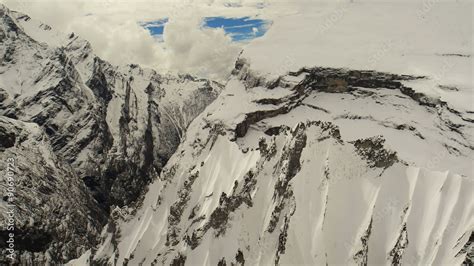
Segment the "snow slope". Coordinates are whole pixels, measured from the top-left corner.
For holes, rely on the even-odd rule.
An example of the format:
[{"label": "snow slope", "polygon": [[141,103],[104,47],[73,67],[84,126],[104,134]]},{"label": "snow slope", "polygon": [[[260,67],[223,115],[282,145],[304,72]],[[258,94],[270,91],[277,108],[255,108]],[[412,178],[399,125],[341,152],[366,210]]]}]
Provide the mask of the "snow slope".
[{"label": "snow slope", "polygon": [[257,265],[325,265],[369,264],[373,265],[414,264],[458,265],[465,261],[467,252],[472,254],[472,231],[474,223],[474,209],[472,165],[472,120],[464,118],[468,114],[451,109],[445,102],[418,93],[402,84],[422,77],[391,74],[380,72],[315,67],[302,69],[270,81],[256,75],[244,59],[238,61],[233,76],[220,96],[191,124],[183,143],[167,164],[159,179],[151,185],[141,208],[137,210],[117,209],[120,214],[103,232],[103,242],[91,257],[94,261],[119,265],[123,264],[222,265],[232,263]]}]

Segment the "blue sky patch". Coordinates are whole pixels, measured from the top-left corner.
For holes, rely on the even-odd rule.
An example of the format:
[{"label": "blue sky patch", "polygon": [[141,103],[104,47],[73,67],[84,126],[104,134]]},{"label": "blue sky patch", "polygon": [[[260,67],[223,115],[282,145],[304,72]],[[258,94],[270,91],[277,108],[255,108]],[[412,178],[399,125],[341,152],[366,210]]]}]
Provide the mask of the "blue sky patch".
[{"label": "blue sky patch", "polygon": [[[231,37],[234,42],[244,42],[263,36],[266,32],[270,23],[271,22],[259,19],[252,19],[249,17],[236,18],[216,17],[209,17],[204,19],[203,24],[204,27],[213,28],[221,28]],[[161,40],[165,26],[169,19],[165,18],[149,22],[141,23],[141,26],[147,29],[151,35]]]},{"label": "blue sky patch", "polygon": [[160,19],[155,21],[149,22],[141,23],[141,26],[145,28],[149,31],[152,36],[157,37],[161,39],[164,31],[164,27],[167,22],[168,22],[168,18],[163,18],[165,19]]},{"label": "blue sky patch", "polygon": [[232,38],[232,40],[237,42],[242,41],[247,41],[264,35],[268,28],[269,22],[264,20],[258,19],[252,19],[249,17],[236,18],[216,17],[204,18],[204,26],[212,28],[223,28],[226,33]]}]

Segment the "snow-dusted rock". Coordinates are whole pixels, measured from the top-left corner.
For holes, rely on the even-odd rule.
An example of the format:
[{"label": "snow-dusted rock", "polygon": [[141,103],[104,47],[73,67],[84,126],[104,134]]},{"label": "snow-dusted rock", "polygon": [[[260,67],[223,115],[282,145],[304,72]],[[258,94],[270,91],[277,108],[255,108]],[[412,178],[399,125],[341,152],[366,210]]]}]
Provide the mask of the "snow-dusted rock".
[{"label": "snow-dusted rock", "polygon": [[[0,118],[16,124],[19,131],[25,125],[35,125],[37,131],[44,135],[40,148],[54,154],[64,169],[53,169],[59,172],[56,177],[63,183],[82,191],[85,184],[95,201],[89,197],[80,208],[100,208],[98,217],[91,217],[95,232],[90,235],[97,236],[97,228],[106,221],[101,216],[108,216],[109,208],[113,205],[121,206],[134,204],[146,189],[146,185],[155,178],[179,144],[190,122],[211,102],[216,98],[222,86],[215,82],[186,75],[181,76],[161,75],[150,69],[144,69],[136,65],[114,66],[95,56],[89,43],[73,34],[67,35],[61,34],[25,15],[11,11],[1,4],[0,16]],[[52,255],[52,261],[58,263],[77,257],[84,247],[92,247],[93,241],[74,242],[75,253],[53,244],[64,240],[54,234],[50,235],[44,234],[50,240],[37,243],[39,253],[51,249],[52,254],[64,252],[60,255]],[[26,150],[22,163],[41,168],[39,154]],[[43,175],[43,171],[32,168],[29,175],[39,182],[49,177]],[[64,218],[57,214],[40,218],[46,223]],[[65,243],[78,236],[71,228]],[[36,206],[25,201],[25,212]],[[8,138],[3,141],[7,151],[11,149]],[[76,227],[69,220],[65,220],[64,227]],[[0,157],[5,162],[7,152],[1,152]],[[59,198],[65,194],[59,194],[58,204],[68,200]],[[41,259],[32,259],[36,263],[43,263]],[[5,130],[5,124],[0,124],[0,130]],[[71,194],[79,203],[83,200]],[[47,202],[44,208],[53,208]],[[19,248],[20,254],[27,249]],[[47,186],[50,191],[55,189]],[[37,186],[30,188],[36,190]]]},{"label": "snow-dusted rock", "polygon": [[[7,265],[12,261],[8,258],[7,241],[9,233],[14,233],[14,249],[17,253],[14,261],[22,265],[33,265],[51,263],[55,263],[79,256],[89,247],[97,243],[97,235],[108,218],[98,206],[81,180],[77,178],[72,168],[57,156],[50,145],[50,140],[41,127],[34,123],[28,123],[0,116],[0,148],[1,158],[0,165],[2,172],[0,211],[2,215],[2,228],[0,232],[1,246],[0,262]],[[12,228],[7,227],[9,217],[13,219]],[[14,213],[11,217],[7,215],[8,211]],[[11,182],[7,182],[7,176],[11,177]]]}]

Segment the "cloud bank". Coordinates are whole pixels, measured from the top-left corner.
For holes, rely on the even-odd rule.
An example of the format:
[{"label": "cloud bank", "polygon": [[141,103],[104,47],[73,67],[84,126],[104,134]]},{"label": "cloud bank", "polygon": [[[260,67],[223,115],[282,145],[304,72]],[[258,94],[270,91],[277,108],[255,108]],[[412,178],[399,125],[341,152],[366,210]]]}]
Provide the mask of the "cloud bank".
[{"label": "cloud bank", "polygon": [[[243,14],[248,15],[255,15],[259,10],[256,6],[257,1],[237,1],[229,7],[228,1],[210,1],[202,0],[198,1],[182,0],[178,1],[152,0],[133,1],[115,0],[38,0],[34,1],[0,0],[4,4],[12,9],[29,14],[33,18],[40,20],[56,29],[65,33],[74,32],[90,42],[96,54],[106,60],[119,65],[133,63],[156,69],[161,72],[187,73],[223,81],[229,74],[238,55],[242,48],[242,44],[233,43],[230,37],[221,29],[203,27],[203,18],[207,16],[216,15],[230,16]],[[162,43],[160,42],[143,27],[143,22],[156,20],[164,17],[169,18],[164,30]]]}]

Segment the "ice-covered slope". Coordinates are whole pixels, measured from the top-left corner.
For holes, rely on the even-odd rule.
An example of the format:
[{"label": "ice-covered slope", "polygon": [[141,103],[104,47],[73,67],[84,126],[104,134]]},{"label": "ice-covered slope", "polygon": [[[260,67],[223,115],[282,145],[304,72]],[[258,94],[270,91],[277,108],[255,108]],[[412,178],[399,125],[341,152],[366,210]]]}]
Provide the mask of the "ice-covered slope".
[{"label": "ice-covered slope", "polygon": [[[27,125],[33,124],[44,136],[39,148],[54,154],[59,162],[57,178],[61,184],[69,182],[72,190],[88,191],[85,201],[73,193],[73,200],[85,203],[80,208],[100,208],[100,215],[91,217],[91,221],[98,227],[105,222],[100,216],[107,216],[111,205],[132,205],[142,195],[148,183],[155,178],[179,144],[188,125],[207,105],[215,99],[222,86],[212,81],[185,75],[181,76],[161,75],[150,69],[144,69],[137,65],[114,66],[96,56],[88,42],[73,34],[65,36],[25,15],[10,10],[0,4],[0,118],[14,120],[18,129],[27,132]],[[39,249],[31,250],[19,246],[17,251],[22,263],[30,262],[41,264],[45,262],[46,250],[51,249],[51,260],[57,264],[78,256],[84,247],[90,247],[95,241],[75,242],[67,247],[75,251],[66,250],[55,244],[59,241],[67,242],[75,238],[80,239],[72,228],[74,224],[66,220],[63,230],[69,230],[65,239],[52,232],[52,241],[38,242]],[[40,155],[27,149],[22,150],[21,164],[31,163],[30,177],[40,182],[49,177],[43,175]],[[49,217],[42,216],[39,222],[48,223],[62,218],[62,212]],[[26,213],[33,210],[36,205],[22,198]],[[21,141],[17,138],[6,150],[21,148]],[[65,194],[59,192],[57,202],[69,202]],[[82,218],[76,221],[81,224],[78,232],[88,225]],[[35,241],[34,233],[24,236],[25,241]],[[18,218],[21,224],[28,222],[28,216],[23,215]],[[4,162],[8,153],[1,151],[0,157]],[[91,237],[96,237],[100,228],[95,227]],[[28,189],[36,191],[38,187],[34,185]],[[44,208],[53,208],[48,201]],[[2,213],[2,222],[6,219],[6,213]],[[33,196],[36,192],[25,190]],[[7,126],[2,124],[0,130]]]}]

